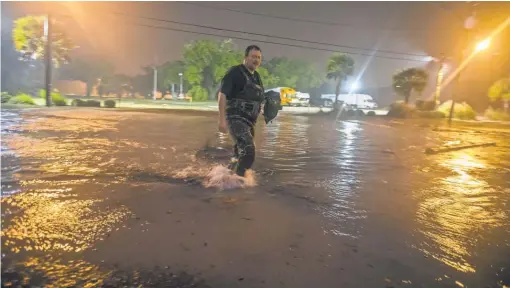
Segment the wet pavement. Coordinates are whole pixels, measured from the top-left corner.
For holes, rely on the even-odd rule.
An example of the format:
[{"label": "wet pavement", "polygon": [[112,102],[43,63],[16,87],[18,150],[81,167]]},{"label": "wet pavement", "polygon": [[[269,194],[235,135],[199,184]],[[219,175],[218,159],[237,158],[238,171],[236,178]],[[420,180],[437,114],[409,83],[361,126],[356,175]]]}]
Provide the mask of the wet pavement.
[{"label": "wet pavement", "polygon": [[[216,133],[216,114],[204,112],[125,112],[82,108],[58,109],[2,110],[2,287],[378,287],[510,287],[510,128],[461,125],[450,127],[436,121],[367,118],[338,121],[322,116],[303,116],[283,115],[268,126],[258,125],[256,140],[258,153],[255,168],[258,185],[252,188],[221,191],[202,187],[202,180],[215,164],[228,162],[228,153],[218,148],[231,149],[230,139]],[[488,143],[495,142],[497,146],[474,148],[429,155],[424,152],[427,147]]]}]

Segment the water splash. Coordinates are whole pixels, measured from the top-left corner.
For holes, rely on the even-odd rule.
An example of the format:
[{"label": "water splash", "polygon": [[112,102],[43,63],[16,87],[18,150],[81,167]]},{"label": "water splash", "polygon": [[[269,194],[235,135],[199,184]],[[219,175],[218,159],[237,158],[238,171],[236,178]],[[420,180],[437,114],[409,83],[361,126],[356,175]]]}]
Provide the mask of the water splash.
[{"label": "water splash", "polygon": [[246,171],[245,177],[242,177],[235,174],[229,169],[226,166],[218,165],[213,167],[204,180],[203,185],[207,188],[217,188],[221,190],[226,190],[231,189],[252,187],[256,186],[255,173],[251,170]]}]

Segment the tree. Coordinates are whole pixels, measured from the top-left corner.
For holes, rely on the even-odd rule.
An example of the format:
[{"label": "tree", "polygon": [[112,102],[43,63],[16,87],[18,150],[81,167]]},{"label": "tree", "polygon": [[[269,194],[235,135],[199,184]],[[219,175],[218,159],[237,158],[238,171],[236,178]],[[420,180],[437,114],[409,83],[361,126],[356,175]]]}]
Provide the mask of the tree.
[{"label": "tree", "polygon": [[279,82],[279,78],[273,74],[269,72],[269,71],[267,68],[263,67],[259,67],[257,70],[259,74],[265,88],[272,88],[277,87]]},{"label": "tree", "polygon": [[[177,88],[180,84],[180,78],[179,73],[184,73],[186,67],[184,61],[170,61],[163,64],[158,67],[158,90],[162,92],[170,91],[172,84],[175,84]],[[183,77],[183,86],[187,86],[187,80],[184,74]]]},{"label": "tree", "polygon": [[295,88],[300,91],[308,91],[315,87],[319,87],[323,82],[324,78],[324,74],[320,73],[316,68],[316,67],[308,63],[304,63],[306,64],[300,66],[301,70],[297,70],[299,71],[298,75],[299,75]]},{"label": "tree", "polygon": [[424,69],[418,68],[407,68],[409,69],[404,69],[398,72],[393,75],[393,81],[392,86],[395,92],[400,96],[404,97],[406,105],[408,102],[410,97],[413,90],[421,94],[425,87],[427,83],[428,79],[428,73]]},{"label": "tree", "polygon": [[272,75],[278,80],[275,86],[295,88],[297,83],[298,77],[297,73],[294,73],[297,65],[291,60],[287,58],[283,57],[279,57],[269,60],[263,67],[267,68],[268,72]]},{"label": "tree", "polygon": [[214,98],[218,87],[223,77],[229,68],[239,63],[242,59],[242,53],[236,50],[231,40],[226,40],[222,42],[216,42],[208,40],[199,40],[187,45],[186,45],[183,53],[185,66],[184,76],[192,87],[189,92],[195,100],[203,100],[206,90],[209,99]]},{"label": "tree", "polygon": [[510,99],[510,77],[506,78],[504,78],[497,81],[490,87],[488,91],[488,95],[491,100],[492,101],[496,101],[500,100],[504,102],[504,106],[505,112],[508,112],[508,103]]},{"label": "tree", "polygon": [[97,88],[100,95],[108,94],[112,93],[117,94],[119,98],[125,93],[133,93],[132,80],[129,76],[121,74],[112,74],[102,78]]},{"label": "tree", "polygon": [[1,80],[2,92],[7,91],[11,94],[18,94],[19,92],[30,93],[35,93],[44,85],[43,81],[44,77],[44,68],[40,61],[24,61],[20,60],[20,53],[16,50],[12,41],[12,31],[6,30],[8,31],[2,31],[1,44]]},{"label": "tree", "polygon": [[277,86],[294,88],[300,90],[306,90],[320,85],[323,78],[314,66],[307,62],[300,60],[294,60],[283,57],[274,58],[267,62],[263,67],[266,68],[276,82],[274,86],[265,85],[268,87]]},{"label": "tree", "polygon": [[328,61],[327,68],[327,79],[333,79],[336,81],[335,98],[335,109],[338,109],[338,97],[340,93],[341,84],[347,79],[347,77],[352,75],[354,71],[354,59],[350,56],[344,54],[338,53],[334,53]]},{"label": "tree", "polygon": [[[44,33],[44,29],[46,18],[45,16],[28,16],[16,19],[15,19],[12,37],[16,50],[22,53],[24,59],[44,59],[45,55],[46,42]],[[62,24],[56,21],[52,21],[52,28],[51,38],[52,42],[52,61],[57,68],[62,64],[69,62],[69,55],[72,49],[76,48],[75,44],[67,34]]]},{"label": "tree", "polygon": [[96,57],[92,58],[80,58],[63,67],[63,75],[67,75],[65,77],[73,80],[78,80],[86,83],[86,96],[89,97],[94,86],[99,83],[104,83],[105,79],[113,76],[114,72],[113,65],[106,60]]},{"label": "tree", "polygon": [[141,94],[145,97],[150,93],[152,93],[153,87],[153,69],[150,67],[142,67],[143,73],[136,75],[132,80],[133,91]]}]

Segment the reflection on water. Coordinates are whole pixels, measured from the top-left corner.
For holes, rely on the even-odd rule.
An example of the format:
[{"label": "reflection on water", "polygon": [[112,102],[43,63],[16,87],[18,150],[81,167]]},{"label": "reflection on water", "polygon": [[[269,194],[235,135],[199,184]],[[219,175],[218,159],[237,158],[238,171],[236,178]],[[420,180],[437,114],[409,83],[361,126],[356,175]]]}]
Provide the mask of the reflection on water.
[{"label": "reflection on water", "polygon": [[263,142],[260,148],[260,152],[265,158],[270,159],[273,163],[273,169],[283,172],[294,172],[303,171],[305,165],[310,157],[308,153],[310,149],[308,142],[307,133],[309,126],[307,117],[298,116],[286,121],[276,121],[265,127],[257,127],[265,130],[262,133]]},{"label": "reflection on water", "polygon": [[41,272],[45,275],[49,283],[44,287],[97,287],[103,285],[103,280],[111,273],[100,271],[98,265],[93,265],[81,260],[73,260],[64,262],[60,260],[49,258],[39,259],[41,258],[30,257],[24,264],[26,268]]},{"label": "reflection on water", "polygon": [[500,192],[477,176],[495,169],[479,159],[473,150],[463,150],[442,155],[435,158],[435,166],[444,171],[444,176],[436,178],[430,187],[420,193],[424,199],[420,204],[417,213],[417,220],[421,225],[420,231],[426,238],[420,249],[426,254],[462,272],[475,272],[476,268],[470,262],[469,258],[472,250],[480,239],[479,232],[500,226],[507,221],[507,212],[496,205],[499,201]]},{"label": "reflection on water", "polygon": [[16,213],[9,222],[9,226],[4,226],[2,230],[2,238],[4,247],[15,253],[22,251],[56,251],[79,252],[91,247],[97,241],[113,230],[116,224],[121,223],[129,214],[128,210],[124,207],[101,211],[95,207],[103,200],[89,200],[77,199],[71,188],[65,189],[53,188],[27,192],[1,199],[5,215],[20,211],[24,213]]},{"label": "reflection on water", "polygon": [[322,213],[327,217],[343,224],[331,229],[331,232],[336,235],[351,236],[356,237],[359,232],[347,232],[344,228],[349,221],[352,225],[352,220],[364,218],[364,211],[360,211],[355,208],[355,196],[357,185],[360,181],[359,169],[363,167],[362,161],[357,161],[358,155],[357,145],[361,143],[361,138],[362,129],[359,123],[351,122],[339,122],[334,132],[337,133],[336,142],[333,146],[336,152],[332,159],[336,167],[333,171],[341,171],[341,173],[335,173],[330,177],[323,180],[320,185],[326,188],[331,194],[331,198],[335,201],[332,205],[333,209],[327,206]]}]

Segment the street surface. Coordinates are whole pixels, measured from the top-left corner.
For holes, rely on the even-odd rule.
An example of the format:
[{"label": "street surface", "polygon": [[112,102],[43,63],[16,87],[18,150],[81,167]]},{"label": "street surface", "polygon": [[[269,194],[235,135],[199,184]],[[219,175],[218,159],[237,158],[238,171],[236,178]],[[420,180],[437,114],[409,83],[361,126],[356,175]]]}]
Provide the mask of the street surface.
[{"label": "street surface", "polygon": [[[458,123],[449,128],[444,121],[420,120],[393,120],[381,117],[336,121],[325,116],[283,115],[266,127],[260,120],[257,133],[256,187],[225,191],[203,188],[202,181],[211,168],[228,160],[228,153],[214,147],[231,149],[230,139],[217,133],[216,112],[179,111],[139,112],[86,108],[2,110],[2,287],[24,287],[261,287],[510,287],[510,127]],[[494,141],[497,145],[426,155],[425,148],[485,143]]]}]

